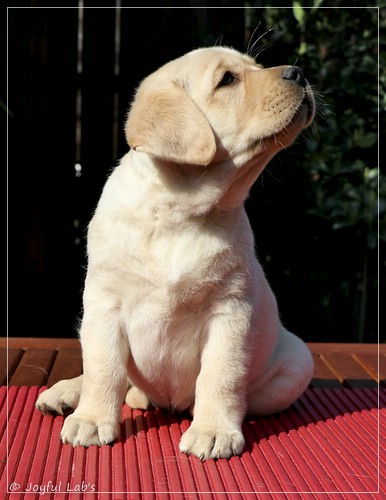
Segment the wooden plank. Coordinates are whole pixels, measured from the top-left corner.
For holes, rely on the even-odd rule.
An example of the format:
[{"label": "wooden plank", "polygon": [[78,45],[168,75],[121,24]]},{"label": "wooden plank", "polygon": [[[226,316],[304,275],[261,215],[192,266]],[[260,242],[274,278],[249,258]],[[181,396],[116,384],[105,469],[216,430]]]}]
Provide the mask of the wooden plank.
[{"label": "wooden plank", "polygon": [[0,361],[1,359],[0,368],[0,375],[1,385],[4,385],[7,378],[7,353],[6,349],[2,348],[0,350]]},{"label": "wooden plank", "polygon": [[342,387],[342,384],[337,380],[335,375],[333,371],[326,365],[321,357],[317,353],[313,353],[314,365],[314,374],[311,382],[311,386],[315,388],[320,388],[324,387],[333,388]]},{"label": "wooden plank", "polygon": [[359,343],[317,343],[309,342],[307,344],[310,349],[312,353],[343,353],[341,352],[350,353],[378,353],[378,351],[381,353],[386,353],[386,344]]},{"label": "wooden plank", "polygon": [[56,351],[51,349],[29,349],[24,354],[18,366],[10,380],[9,385],[24,386],[41,386],[46,385],[51,368],[56,355]]},{"label": "wooden plank", "polygon": [[17,348],[11,348],[7,350],[6,348],[1,348],[1,356],[2,362],[0,366],[0,385],[6,385],[10,376],[13,374],[17,367],[20,360],[24,353],[23,349]]},{"label": "wooden plank", "polygon": [[[7,367],[6,357],[8,351],[8,365],[10,385],[32,385],[31,368],[24,365],[33,365],[35,372],[40,370],[39,377],[33,376],[33,381],[37,379],[40,385],[51,385],[62,378],[71,378],[80,374],[82,369],[81,347],[78,339],[44,338],[2,338],[0,340],[1,355],[4,361],[1,365],[0,377],[3,384],[6,383]],[[342,385],[353,387],[373,386],[377,383],[378,373],[378,346],[373,344],[318,344],[308,343],[313,354],[315,365],[315,372],[311,383],[311,387],[342,387]],[[379,357],[381,382],[386,380],[386,356],[381,352]],[[44,350],[40,357],[34,356],[32,364],[28,359],[34,351]],[[381,351],[386,347],[381,345]],[[353,355],[350,351],[355,351]]]},{"label": "wooden plank", "polygon": [[363,369],[355,360],[351,354],[343,352],[344,353],[330,353],[322,354],[321,358],[334,374],[339,381],[346,386],[351,388],[356,387],[356,388],[367,387],[377,387],[377,383],[368,372]]},{"label": "wooden plank", "polygon": [[68,379],[76,377],[82,373],[82,355],[80,350],[68,349],[61,349],[57,354],[48,378],[47,384],[48,388],[60,380],[64,379]]},{"label": "wooden plank", "polygon": [[[353,357],[363,368],[366,371],[370,374],[373,379],[379,382],[384,385],[386,384],[386,357],[381,355],[370,353],[361,353],[359,354],[355,354]],[[377,372],[379,367],[379,373]],[[377,364],[379,360],[379,365]]]},{"label": "wooden plank", "polygon": [[68,349],[80,349],[80,340],[73,338],[41,338],[37,337],[35,338],[13,337],[5,338],[7,337],[0,337],[0,348],[20,348],[26,350],[30,348],[39,348],[59,350],[63,348]]},{"label": "wooden plank", "polygon": [[[53,338],[31,337],[0,337],[0,347],[5,347],[9,344],[9,347],[20,347],[24,348],[41,346],[47,348],[79,348],[80,344],[78,338]],[[343,352],[352,354],[359,353],[363,354],[368,353],[380,353],[381,355],[386,354],[386,344],[346,343],[318,343],[308,342],[307,344],[312,353],[339,353]]]}]

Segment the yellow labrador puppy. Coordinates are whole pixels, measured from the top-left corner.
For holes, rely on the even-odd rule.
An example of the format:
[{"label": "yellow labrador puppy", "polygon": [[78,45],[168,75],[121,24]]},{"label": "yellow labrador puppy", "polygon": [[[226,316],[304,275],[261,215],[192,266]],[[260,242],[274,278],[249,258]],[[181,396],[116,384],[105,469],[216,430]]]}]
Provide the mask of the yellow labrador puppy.
[{"label": "yellow labrador puppy", "polygon": [[286,408],[305,391],[313,372],[312,358],[305,344],[281,325],[275,298],[255,255],[253,234],[243,205],[252,185],[270,159],[280,150],[290,145],[301,131],[312,122],[315,99],[300,67],[283,66],[264,69],[251,58],[229,47],[200,48],[168,63],[145,79],[139,87],[128,115],[125,131],[130,149],[108,179],[88,231],[88,269],[84,291],[84,313],[80,333],[83,355],[84,376],[58,383],[40,395],[36,407],[44,413],[55,412],[62,414],[70,407],[76,411],[66,418],[61,434],[63,442],[86,446],[111,443],[119,434],[123,400],[132,407],[147,408],[149,403],[176,411],[191,409],[194,419],[181,440],[179,449],[203,459],[229,456],[243,452],[244,441],[241,426],[246,414],[266,415]]}]

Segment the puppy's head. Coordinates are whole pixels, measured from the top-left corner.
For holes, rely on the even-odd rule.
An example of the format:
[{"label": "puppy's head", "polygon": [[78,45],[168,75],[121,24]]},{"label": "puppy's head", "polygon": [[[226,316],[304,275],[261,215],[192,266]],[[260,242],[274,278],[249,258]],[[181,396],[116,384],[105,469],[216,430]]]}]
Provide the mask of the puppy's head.
[{"label": "puppy's head", "polygon": [[231,160],[237,166],[241,166],[258,156],[267,161],[279,150],[291,144],[300,132],[312,122],[315,110],[313,94],[300,68],[295,66],[282,66],[265,69],[248,56],[226,46],[198,49],[168,63],[153,73],[140,84],[128,115],[126,126],[127,141],[132,149],[148,153],[160,159],[181,164],[206,165],[226,159]]}]

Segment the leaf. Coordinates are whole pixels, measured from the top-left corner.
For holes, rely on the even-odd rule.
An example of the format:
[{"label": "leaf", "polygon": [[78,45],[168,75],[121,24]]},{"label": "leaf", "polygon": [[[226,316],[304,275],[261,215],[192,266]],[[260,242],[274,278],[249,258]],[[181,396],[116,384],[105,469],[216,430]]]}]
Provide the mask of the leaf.
[{"label": "leaf", "polygon": [[298,21],[299,25],[303,26],[304,24],[304,20],[305,14],[304,10],[300,4],[300,3],[295,0],[293,3],[293,13],[296,20]]},{"label": "leaf", "polygon": [[307,51],[307,46],[306,42],[301,42],[299,49],[299,55],[304,55]]},{"label": "leaf", "polygon": [[314,0],[314,4],[312,8],[312,12],[316,11],[315,10],[319,8],[323,1],[324,0]]},{"label": "leaf", "polygon": [[378,137],[377,133],[370,132],[365,134],[361,136],[357,142],[360,147],[364,148],[368,148],[374,145],[377,141]]}]

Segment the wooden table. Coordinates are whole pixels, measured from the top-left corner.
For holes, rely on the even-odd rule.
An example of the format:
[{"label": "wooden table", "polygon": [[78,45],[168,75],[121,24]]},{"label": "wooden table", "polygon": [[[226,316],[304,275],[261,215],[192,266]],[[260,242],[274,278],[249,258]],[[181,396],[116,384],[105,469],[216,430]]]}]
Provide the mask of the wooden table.
[{"label": "wooden table", "polygon": [[[80,345],[78,339],[12,338],[0,338],[0,359],[4,360],[0,365],[0,379],[1,385],[6,385],[8,376],[8,384],[19,386],[50,386],[59,380],[74,377],[82,373],[82,363]],[[383,385],[386,380],[386,344],[379,345],[373,344],[354,344],[308,343],[315,360],[315,370],[312,387],[326,388],[337,387],[377,387],[378,380]]]},{"label": "wooden table", "polygon": [[341,499],[386,499],[386,346],[359,344],[309,344],[315,360],[315,373],[309,388],[288,410],[265,418],[247,417],[243,425],[246,446],[242,454],[228,459],[201,461],[195,457],[179,453],[178,446],[181,435],[190,425],[190,417],[158,409],[146,411],[133,410],[124,404],[120,438],[110,446],[84,448],[61,444],[60,436],[63,417],[43,416],[34,408],[39,391],[61,379],[77,376],[82,370],[80,345],[77,339],[1,338],[0,343],[0,478],[0,498],[12,500],[49,498],[55,500],[95,499],[182,500],[288,498],[324,500],[328,498]]}]

